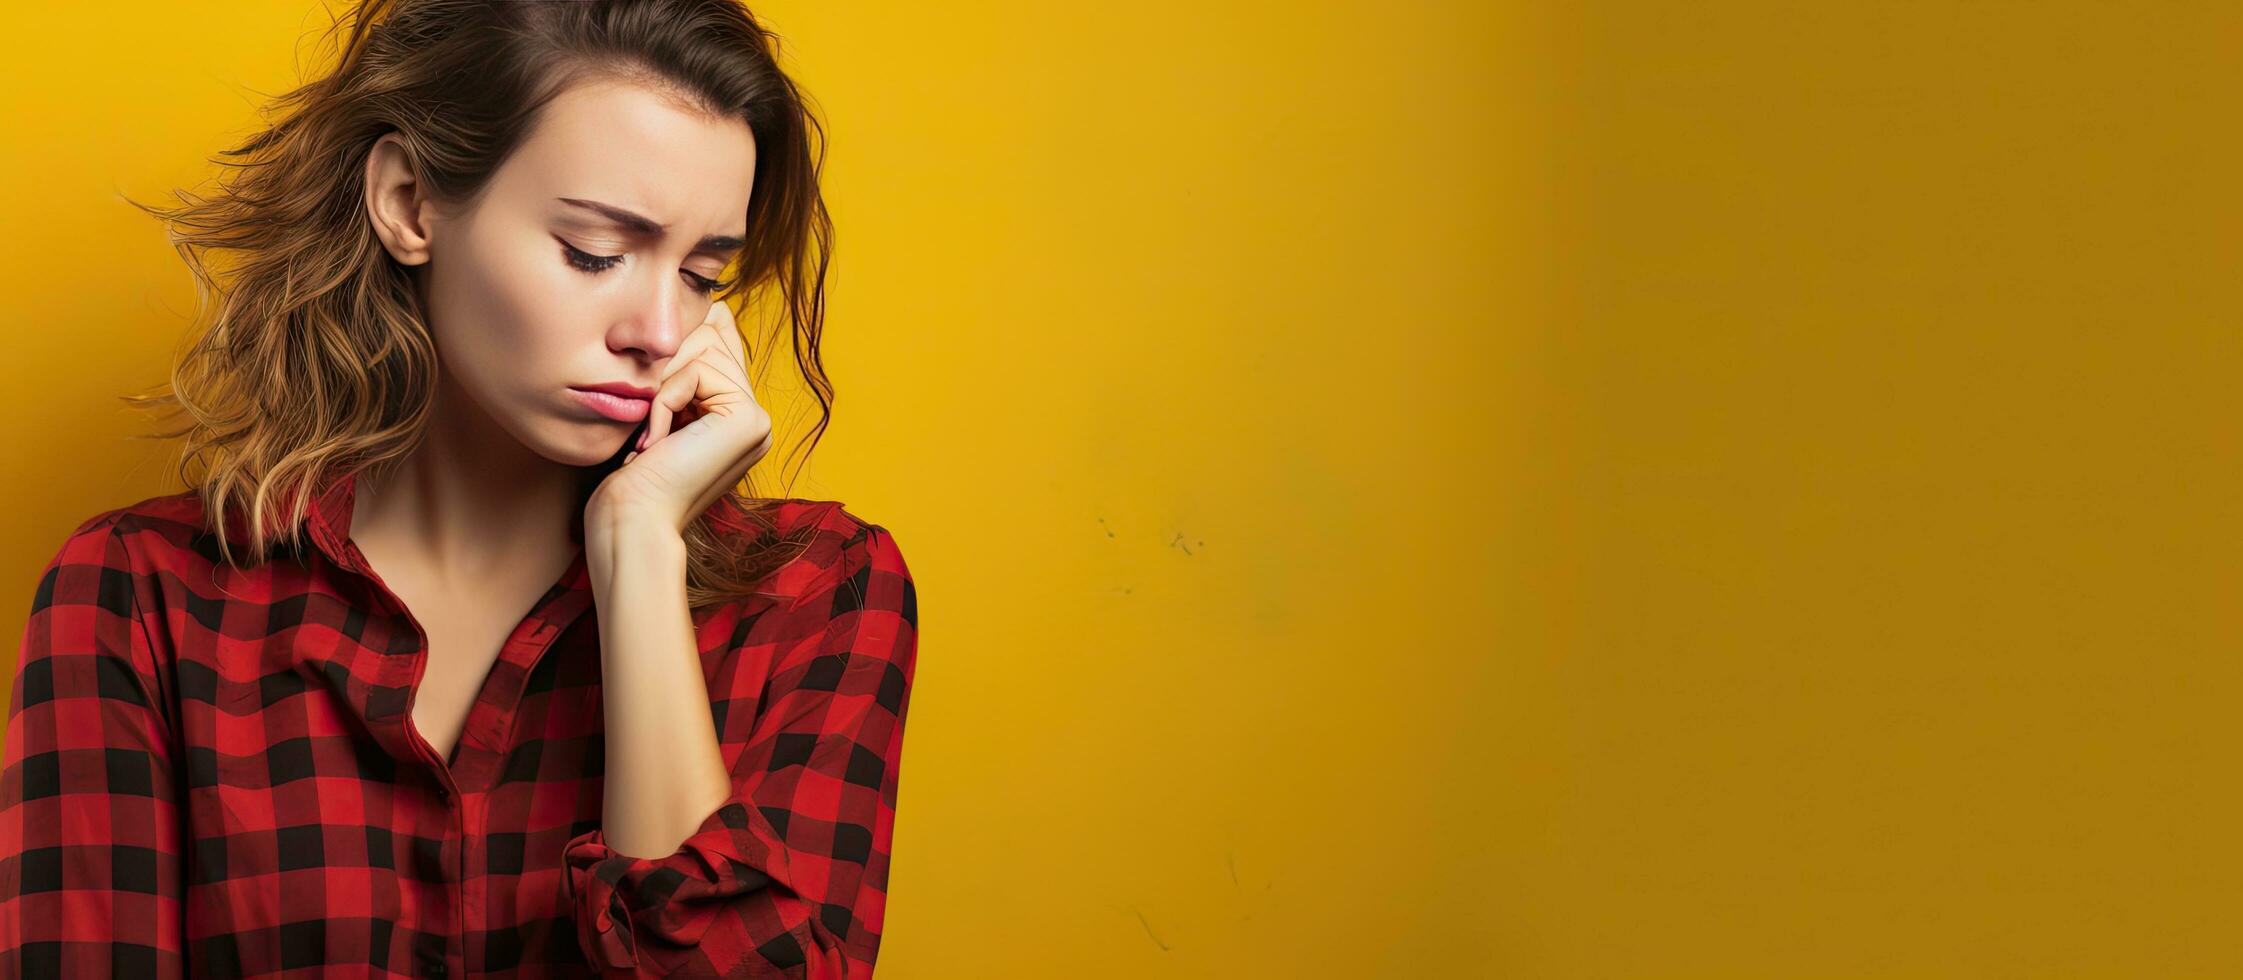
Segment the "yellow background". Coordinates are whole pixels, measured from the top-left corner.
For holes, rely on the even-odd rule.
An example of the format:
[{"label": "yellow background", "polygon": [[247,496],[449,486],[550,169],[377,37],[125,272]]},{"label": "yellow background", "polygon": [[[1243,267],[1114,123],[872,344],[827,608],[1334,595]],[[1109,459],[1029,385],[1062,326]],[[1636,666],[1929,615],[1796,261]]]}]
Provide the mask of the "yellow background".
[{"label": "yellow background", "polygon": [[[841,233],[827,353],[844,401],[799,495],[837,499],[895,531],[919,582],[924,615],[881,972],[884,977],[1897,977],[2234,975],[2243,972],[2237,733],[2242,430],[2236,45],[2243,13],[2222,3],[856,4],[763,3],[832,131],[829,192]],[[4,298],[14,348],[0,367],[8,417],[5,627],[19,631],[37,569],[76,520],[172,487],[164,448],[140,442],[115,395],[160,379],[192,291],[156,226],[112,197],[190,185],[290,79],[314,5],[117,5],[98,19],[25,4],[0,46]]]}]

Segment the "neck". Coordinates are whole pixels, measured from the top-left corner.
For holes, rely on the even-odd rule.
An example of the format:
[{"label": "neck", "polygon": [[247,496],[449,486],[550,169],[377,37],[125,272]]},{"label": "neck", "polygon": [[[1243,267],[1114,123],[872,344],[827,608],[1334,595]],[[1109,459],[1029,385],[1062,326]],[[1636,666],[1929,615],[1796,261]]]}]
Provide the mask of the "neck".
[{"label": "neck", "polygon": [[526,560],[541,568],[578,549],[571,536],[572,521],[579,519],[585,470],[538,456],[446,386],[441,386],[430,424],[417,445],[403,456],[361,474],[354,491],[350,537],[361,542],[376,541],[384,552],[413,556],[413,562],[450,581],[472,581],[506,569],[519,569]]}]

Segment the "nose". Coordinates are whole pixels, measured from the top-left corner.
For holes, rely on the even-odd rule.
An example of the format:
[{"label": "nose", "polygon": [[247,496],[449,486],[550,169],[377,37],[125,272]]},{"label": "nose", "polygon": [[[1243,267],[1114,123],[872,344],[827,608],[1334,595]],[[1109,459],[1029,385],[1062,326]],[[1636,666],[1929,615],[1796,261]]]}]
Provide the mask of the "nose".
[{"label": "nose", "polygon": [[664,283],[636,291],[631,306],[616,319],[609,333],[609,347],[617,353],[629,353],[649,363],[659,362],[674,356],[693,324],[687,323],[687,316],[694,315],[679,291]]}]

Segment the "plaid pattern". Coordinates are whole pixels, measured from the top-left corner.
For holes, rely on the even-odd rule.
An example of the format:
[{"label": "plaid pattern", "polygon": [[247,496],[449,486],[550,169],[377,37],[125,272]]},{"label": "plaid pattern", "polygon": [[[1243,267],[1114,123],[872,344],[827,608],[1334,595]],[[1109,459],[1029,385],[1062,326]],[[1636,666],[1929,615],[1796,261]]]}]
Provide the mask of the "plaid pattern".
[{"label": "plaid pattern", "polygon": [[893,537],[829,501],[787,500],[778,530],[807,529],[810,550],[772,575],[769,592],[693,614],[722,753],[736,789],[672,855],[639,859],[609,850],[600,831],[604,733],[597,617],[583,554],[510,633],[448,761],[409,728],[409,700],[425,661],[421,634],[348,537],[353,481],[344,476],[318,494],[307,522],[311,546],[243,573],[221,564],[192,493],[158,497],[90,518],[68,537],[37,583],[8,711],[0,789],[0,977],[869,977],[882,931],[903,724],[916,653],[916,591]]}]

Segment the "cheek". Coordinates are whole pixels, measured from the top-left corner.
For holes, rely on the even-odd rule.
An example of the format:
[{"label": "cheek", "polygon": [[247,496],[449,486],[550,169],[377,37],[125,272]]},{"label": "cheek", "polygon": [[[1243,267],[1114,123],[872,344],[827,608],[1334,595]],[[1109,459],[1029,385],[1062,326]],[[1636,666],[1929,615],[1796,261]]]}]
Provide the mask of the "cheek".
[{"label": "cheek", "polygon": [[552,359],[572,317],[582,317],[582,287],[565,277],[574,274],[554,257],[543,255],[532,245],[500,249],[478,248],[456,255],[446,278],[431,280],[449,282],[448,289],[432,289],[433,313],[444,321],[438,328],[438,339],[456,355],[473,358],[491,369],[529,381],[537,365]]}]

